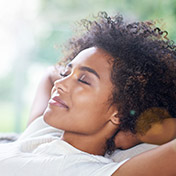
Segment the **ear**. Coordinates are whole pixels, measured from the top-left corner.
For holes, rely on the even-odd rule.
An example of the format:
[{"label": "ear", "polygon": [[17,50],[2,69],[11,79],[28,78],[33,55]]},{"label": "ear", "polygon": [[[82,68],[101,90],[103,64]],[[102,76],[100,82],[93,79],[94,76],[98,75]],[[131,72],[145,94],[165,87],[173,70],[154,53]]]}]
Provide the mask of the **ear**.
[{"label": "ear", "polygon": [[119,117],[118,116],[118,112],[116,110],[112,115],[110,119],[111,122],[115,125],[119,125],[120,123]]}]

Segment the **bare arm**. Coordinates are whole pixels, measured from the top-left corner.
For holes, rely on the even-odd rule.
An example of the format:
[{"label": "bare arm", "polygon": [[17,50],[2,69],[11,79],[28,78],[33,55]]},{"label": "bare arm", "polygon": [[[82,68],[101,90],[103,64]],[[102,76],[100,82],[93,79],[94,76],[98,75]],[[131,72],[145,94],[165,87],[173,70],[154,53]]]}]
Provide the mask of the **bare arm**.
[{"label": "bare arm", "polygon": [[175,176],[176,174],[176,169],[175,165],[176,161],[176,140],[174,140],[157,148],[139,155],[131,159],[121,166],[113,175],[114,176],[157,176],[155,175],[162,176]]},{"label": "bare arm", "polygon": [[140,133],[134,134],[129,131],[120,131],[115,137],[115,142],[116,148],[127,149],[132,147],[140,143],[147,143],[161,145],[166,143],[176,138],[176,119],[174,118],[169,118],[165,119],[161,122],[157,122],[152,124],[150,129],[144,134],[138,134]]},{"label": "bare arm", "polygon": [[52,66],[47,69],[45,74],[44,74],[42,79],[41,80],[39,84],[33,101],[29,118],[28,125],[34,120],[43,114],[48,104],[48,100],[50,99],[51,94],[51,90],[54,84],[55,80],[60,79],[60,72],[62,68],[58,66]]},{"label": "bare arm", "polygon": [[169,119],[165,119],[161,122],[156,123],[152,124],[151,128],[146,132],[147,133],[143,135],[137,134],[139,140],[143,142],[148,143],[160,145],[168,142],[176,138],[176,119],[174,118],[167,118]]}]

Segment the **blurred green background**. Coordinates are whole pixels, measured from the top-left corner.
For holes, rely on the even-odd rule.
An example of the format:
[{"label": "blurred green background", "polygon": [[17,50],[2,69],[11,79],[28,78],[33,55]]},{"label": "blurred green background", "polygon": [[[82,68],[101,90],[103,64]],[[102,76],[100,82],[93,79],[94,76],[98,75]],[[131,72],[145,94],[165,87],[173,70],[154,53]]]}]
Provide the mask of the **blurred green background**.
[{"label": "blurred green background", "polygon": [[12,1],[10,0],[0,1],[0,47],[1,55],[0,74],[0,132],[20,132],[25,129],[30,110],[31,103],[34,97],[35,90],[42,75],[48,66],[54,64],[58,61],[62,54],[60,49],[60,45],[71,36],[71,32],[73,24],[83,18],[88,17],[93,14],[97,14],[98,11],[105,11],[112,15],[119,12],[128,18],[136,20],[156,20],[162,23],[162,27],[169,32],[169,37],[176,41],[176,34],[175,30],[176,26],[176,0],[93,0],[29,0],[31,1],[20,0]]}]

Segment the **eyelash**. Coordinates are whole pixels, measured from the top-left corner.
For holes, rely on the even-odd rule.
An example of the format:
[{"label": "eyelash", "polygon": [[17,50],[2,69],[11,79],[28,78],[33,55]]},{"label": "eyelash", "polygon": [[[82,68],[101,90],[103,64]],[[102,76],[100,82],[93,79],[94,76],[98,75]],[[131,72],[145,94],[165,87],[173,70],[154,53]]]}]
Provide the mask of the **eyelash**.
[{"label": "eyelash", "polygon": [[62,77],[65,77],[69,75],[70,74],[66,74],[64,71],[64,73],[60,73],[61,78]]},{"label": "eyelash", "polygon": [[[84,84],[88,85],[92,85],[90,83],[81,79],[83,77],[84,79],[85,75],[84,73],[78,80],[79,81]],[[69,73],[68,75],[65,71],[64,73],[60,73],[60,76],[65,77],[69,75]]]},{"label": "eyelash", "polygon": [[[83,80],[81,80],[81,78],[84,79],[87,76],[84,74],[78,79],[81,82],[85,84],[90,85],[90,83],[86,81]],[[83,78],[82,77],[83,77]]]}]

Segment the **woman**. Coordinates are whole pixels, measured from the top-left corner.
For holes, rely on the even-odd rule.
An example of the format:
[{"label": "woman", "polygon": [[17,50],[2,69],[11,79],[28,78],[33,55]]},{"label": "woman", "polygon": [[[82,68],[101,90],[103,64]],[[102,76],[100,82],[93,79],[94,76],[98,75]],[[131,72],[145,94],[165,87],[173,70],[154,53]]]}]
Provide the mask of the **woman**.
[{"label": "woman", "polygon": [[[51,74],[42,81],[39,88],[32,111],[31,116],[33,120],[41,115],[46,105],[42,103],[49,101],[43,116],[32,122],[17,142],[10,145],[1,145],[1,151],[0,168],[3,175],[41,175],[116,175],[120,176],[127,175],[173,175],[176,173],[174,161],[176,163],[176,141],[174,140],[156,149],[140,155],[129,160],[118,163],[103,157],[106,152],[111,152],[115,149],[114,138],[117,148],[118,144],[119,136],[129,133],[132,140],[132,146],[142,141],[157,122],[162,127],[169,120],[174,125],[176,114],[176,94],[175,90],[176,82],[176,58],[175,47],[167,40],[162,37],[163,32],[156,28],[150,23],[144,23],[144,22],[125,24],[121,16],[116,16],[113,20],[104,13],[99,15],[98,20],[92,22],[84,21],[87,31],[76,38],[71,39],[69,47],[67,48],[70,52],[66,59],[70,61],[61,73],[62,78],[54,82],[54,86],[51,93],[51,99],[49,92],[52,86],[52,82],[55,78]],[[175,137],[175,126],[173,125],[171,130],[173,135],[167,136],[158,143],[163,143],[168,141]],[[61,139],[58,137],[59,129],[63,130]],[[144,120],[147,124],[143,125]],[[10,173],[8,168],[11,168]]]}]

